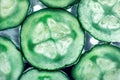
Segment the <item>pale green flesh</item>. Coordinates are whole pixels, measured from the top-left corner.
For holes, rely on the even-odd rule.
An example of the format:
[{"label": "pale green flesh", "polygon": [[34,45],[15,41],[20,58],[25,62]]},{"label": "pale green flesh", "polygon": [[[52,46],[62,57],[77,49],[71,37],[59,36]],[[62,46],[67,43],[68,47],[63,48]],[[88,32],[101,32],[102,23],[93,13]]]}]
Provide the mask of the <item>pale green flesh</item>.
[{"label": "pale green flesh", "polygon": [[35,44],[34,51],[36,53],[44,56],[51,59],[55,59],[57,56],[58,55],[64,56],[67,52],[67,50],[70,46],[72,43],[74,39],[70,36],[68,36],[72,34],[72,33],[70,28],[65,24],[58,22],[57,22],[53,19],[48,18],[47,21],[48,26],[47,27],[41,22],[36,26],[34,27],[36,27],[33,31],[32,37],[30,38],[32,38],[32,42]]},{"label": "pale green flesh", "polygon": [[[90,12],[92,12],[89,14],[93,15],[91,17],[93,23],[98,24],[98,28],[99,27],[106,29],[119,29],[120,27],[120,21],[118,17],[120,17],[120,10],[119,9],[120,5],[120,1],[118,0],[119,1],[115,0],[99,0],[97,1],[89,0],[89,3],[88,4],[90,8]],[[109,9],[111,9],[109,11],[106,9],[105,8],[104,6],[107,6],[108,8]],[[108,13],[106,13],[107,11],[108,11]],[[112,14],[113,13],[115,14]]]},{"label": "pale green flesh", "polygon": [[[78,65],[75,67],[74,71],[73,75],[74,73],[74,76],[75,80],[120,80],[120,63],[119,65],[120,60],[119,58],[120,54],[119,50],[115,49],[114,51],[112,48],[109,48],[113,50],[110,50],[114,52],[110,52],[109,49],[105,48],[105,51],[103,48],[103,51],[101,47],[101,50],[99,47],[97,50],[93,49],[95,50],[90,52],[86,55],[85,55]],[[99,53],[102,52],[104,53]]]},{"label": "pale green flesh", "polygon": [[4,18],[5,17],[9,16],[15,11],[17,2],[16,0],[0,0],[0,17]]}]

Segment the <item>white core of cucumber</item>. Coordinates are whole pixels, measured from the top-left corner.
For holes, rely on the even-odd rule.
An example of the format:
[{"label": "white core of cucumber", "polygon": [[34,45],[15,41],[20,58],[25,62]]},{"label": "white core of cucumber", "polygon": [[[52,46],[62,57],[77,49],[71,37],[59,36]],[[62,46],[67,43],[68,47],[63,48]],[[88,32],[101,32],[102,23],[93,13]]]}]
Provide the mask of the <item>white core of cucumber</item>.
[{"label": "white core of cucumber", "polygon": [[50,38],[50,33],[48,27],[45,27],[43,23],[39,23],[33,31],[32,38],[33,43],[38,43],[42,41],[46,40]]},{"label": "white core of cucumber", "polygon": [[64,38],[63,38],[57,41],[56,44],[57,49],[58,53],[62,56],[66,54],[68,49],[71,44],[72,44],[73,40],[71,37],[66,37]]},{"label": "white core of cucumber", "polygon": [[1,52],[3,53],[0,53],[0,72],[1,72],[7,75],[8,74],[11,72],[11,67],[8,59],[5,52]]},{"label": "white core of cucumber", "polygon": [[[41,54],[47,57],[52,59],[56,58],[57,55],[61,55],[62,56],[66,54],[68,49],[72,43],[73,41],[73,39],[69,36],[67,35],[71,34],[71,29],[66,25],[62,23],[56,22],[56,21],[52,19],[48,19],[47,22],[48,22],[48,26],[46,27],[43,23],[39,23],[33,31],[32,38],[33,43],[39,43],[35,45],[34,51],[39,54]],[[56,42],[54,42],[50,40],[49,39],[49,38],[56,39],[57,39]],[[48,41],[45,41],[46,40]],[[40,43],[41,42],[43,43]]]},{"label": "white core of cucumber", "polygon": [[98,2],[90,1],[89,5],[90,7],[91,14],[92,18],[92,20],[94,23],[98,23],[104,16],[104,11],[102,7]]},{"label": "white core of cucumber", "polygon": [[99,26],[103,28],[110,29],[116,29],[120,28],[120,20],[114,16],[112,15],[108,15],[106,16],[99,22]]},{"label": "white core of cucumber", "polygon": [[56,47],[54,42],[50,41],[49,41],[39,44],[36,45],[34,50],[35,50],[36,53],[44,55],[46,57],[53,59],[57,56],[57,52],[55,47]]},{"label": "white core of cucumber", "polygon": [[51,37],[54,39],[60,38],[67,35],[68,34],[72,33],[71,32],[70,28],[66,25],[62,23],[58,22],[57,22],[54,20],[49,18],[47,21],[51,34]]},{"label": "white core of cucumber", "polygon": [[96,63],[97,61],[97,63],[103,72],[104,71],[108,71],[115,68],[116,67],[116,63],[112,61],[109,59],[101,58],[97,58]]},{"label": "white core of cucumber", "polygon": [[37,44],[34,49],[34,50],[36,53],[44,55],[46,57],[53,59],[57,57],[57,55],[61,55],[62,56],[66,54],[67,52],[67,50],[72,43],[73,41],[73,39],[69,37],[65,37],[67,38],[63,38],[54,43],[55,42],[50,41],[44,42],[40,44]]},{"label": "white core of cucumber", "polygon": [[16,8],[17,2],[16,0],[0,0],[0,11],[1,9],[0,14],[1,17],[6,17],[12,14]]}]

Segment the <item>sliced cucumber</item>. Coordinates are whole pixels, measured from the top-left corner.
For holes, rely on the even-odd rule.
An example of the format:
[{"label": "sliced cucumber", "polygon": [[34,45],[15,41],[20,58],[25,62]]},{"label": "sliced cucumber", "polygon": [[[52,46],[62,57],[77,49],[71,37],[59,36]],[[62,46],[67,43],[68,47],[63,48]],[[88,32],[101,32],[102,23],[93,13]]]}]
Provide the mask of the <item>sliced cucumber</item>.
[{"label": "sliced cucumber", "polygon": [[28,8],[29,4],[29,0],[0,0],[0,30],[6,29],[9,28],[14,27],[18,25],[22,22],[26,15]]},{"label": "sliced cucumber", "polygon": [[21,80],[69,80],[69,78],[63,73],[59,71],[39,71],[35,69],[31,69],[33,70],[28,70],[28,71],[24,73],[20,79]]},{"label": "sliced cucumber", "polygon": [[90,51],[85,53],[85,54],[80,61],[74,68],[72,72],[73,74],[74,79],[77,80],[120,80],[120,48],[114,46],[108,45],[98,45],[100,46],[96,46]]},{"label": "sliced cucumber", "polygon": [[70,13],[64,10],[58,9],[44,9],[34,13],[28,17],[27,18],[23,24],[21,32],[21,44],[23,52],[27,60],[35,67],[45,69],[52,70],[56,69],[61,68],[72,65],[78,58],[80,54],[84,44],[84,34],[80,27],[80,26],[76,18]]},{"label": "sliced cucumber", "polygon": [[10,43],[12,42],[7,39],[2,37],[0,37],[0,80],[18,80],[19,77],[22,72],[23,68],[23,66],[22,57],[20,53],[16,48],[12,43]]},{"label": "sliced cucumber", "polygon": [[39,0],[46,5],[46,6],[56,8],[61,8],[66,7],[70,5],[76,1],[77,0]]},{"label": "sliced cucumber", "polygon": [[92,35],[96,38],[103,41],[112,42],[120,42],[120,34],[119,36],[120,32],[120,0],[81,0],[81,3],[80,1],[78,10],[79,18],[79,19],[82,24],[84,29],[85,29]]}]

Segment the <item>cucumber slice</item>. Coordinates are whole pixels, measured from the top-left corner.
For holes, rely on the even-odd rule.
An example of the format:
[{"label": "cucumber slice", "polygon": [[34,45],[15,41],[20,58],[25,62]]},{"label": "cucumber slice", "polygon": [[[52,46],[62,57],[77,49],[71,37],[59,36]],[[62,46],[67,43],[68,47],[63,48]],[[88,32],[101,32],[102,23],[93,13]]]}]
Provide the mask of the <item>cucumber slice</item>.
[{"label": "cucumber slice", "polygon": [[39,71],[35,69],[31,69],[33,70],[30,70],[24,73],[20,79],[21,80],[69,80],[69,78],[63,73],[59,71]]},{"label": "cucumber slice", "polygon": [[57,8],[61,8],[66,7],[74,3],[76,0],[40,0],[42,3],[49,7]]},{"label": "cucumber slice", "polygon": [[5,38],[1,37],[0,38],[0,80],[18,80],[19,77],[22,72],[23,68],[23,64],[22,57],[20,53],[13,44],[12,42],[11,44],[11,41]]},{"label": "cucumber slice", "polygon": [[25,17],[26,16],[29,5],[29,0],[0,0],[0,30],[1,30],[9,28],[14,27],[18,25],[22,22]]},{"label": "cucumber slice", "polygon": [[85,54],[81,59],[79,63],[74,67],[72,72],[73,74],[74,79],[77,80],[120,80],[120,48],[110,45],[98,45],[100,46],[96,46],[90,51],[85,53]]},{"label": "cucumber slice", "polygon": [[28,17],[27,18],[23,24],[21,32],[21,44],[23,52],[27,60],[34,66],[38,68],[44,69],[53,70],[69,66],[73,64],[78,58],[79,57],[84,44],[84,33],[81,29],[77,19],[70,13],[64,10],[60,9],[44,9],[34,13]]},{"label": "cucumber slice", "polygon": [[79,19],[83,26],[83,28],[96,38],[103,41],[112,42],[120,42],[120,34],[119,36],[120,32],[120,0],[81,0],[81,3],[80,1],[78,10],[79,18]]}]

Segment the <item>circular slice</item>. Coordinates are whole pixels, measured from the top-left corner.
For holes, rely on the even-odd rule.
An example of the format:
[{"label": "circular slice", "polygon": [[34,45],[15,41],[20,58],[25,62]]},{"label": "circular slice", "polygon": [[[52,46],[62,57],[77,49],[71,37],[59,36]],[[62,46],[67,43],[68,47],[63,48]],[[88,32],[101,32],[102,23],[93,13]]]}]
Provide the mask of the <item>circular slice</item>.
[{"label": "circular slice", "polygon": [[79,19],[83,26],[83,28],[96,38],[103,41],[112,42],[120,42],[120,34],[119,36],[120,32],[120,0],[81,0],[81,3],[80,1],[78,10],[79,18]]},{"label": "circular slice", "polygon": [[84,34],[80,27],[80,26],[77,20],[73,15],[66,11],[59,9],[44,9],[34,13],[28,17],[27,18],[24,23],[22,27],[21,34],[21,44],[23,52],[26,58],[32,65],[37,67],[38,68],[52,70],[69,66],[75,62],[79,56],[83,47],[84,43]]},{"label": "circular slice", "polygon": [[18,80],[19,77],[22,72],[23,68],[23,65],[21,53],[19,52],[13,44],[12,42],[7,39],[2,37],[0,37],[0,80]]},{"label": "circular slice", "polygon": [[66,76],[67,75],[59,71],[39,71],[35,69],[30,69],[32,70],[28,70],[28,71],[24,73],[20,79],[21,80],[68,80],[70,79]]},{"label": "circular slice", "polygon": [[78,64],[74,67],[72,73],[75,80],[120,80],[120,48],[110,45],[98,45],[96,46],[91,50],[90,51],[85,53],[85,56],[84,54]]},{"label": "circular slice", "polygon": [[77,0],[40,0],[42,3],[49,7],[57,8],[61,8],[66,7],[70,5],[76,1]]},{"label": "circular slice", "polygon": [[18,25],[22,22],[26,15],[28,8],[29,4],[29,0],[0,0],[0,30],[6,29],[9,28],[14,27]]}]

